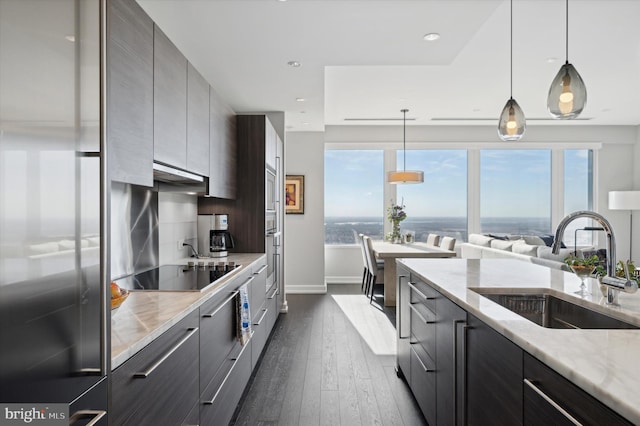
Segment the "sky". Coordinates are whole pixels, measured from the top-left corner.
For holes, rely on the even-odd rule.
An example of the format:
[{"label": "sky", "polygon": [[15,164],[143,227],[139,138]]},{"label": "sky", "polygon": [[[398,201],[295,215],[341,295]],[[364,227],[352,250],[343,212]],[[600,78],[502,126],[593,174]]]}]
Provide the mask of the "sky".
[{"label": "sky", "polygon": [[[549,217],[551,208],[551,150],[514,150],[480,150],[481,217]],[[403,200],[408,216],[465,217],[467,209],[467,150],[408,150],[406,157],[406,170],[423,170],[425,183],[414,185],[398,185],[397,200]],[[382,200],[384,179],[382,150],[326,150],[325,155],[325,216],[378,217],[383,215],[381,206],[390,204]],[[565,150],[565,186],[572,189],[565,191],[565,212],[569,212],[588,208],[589,154],[587,150]],[[403,167],[403,152],[398,150],[398,169]]]}]

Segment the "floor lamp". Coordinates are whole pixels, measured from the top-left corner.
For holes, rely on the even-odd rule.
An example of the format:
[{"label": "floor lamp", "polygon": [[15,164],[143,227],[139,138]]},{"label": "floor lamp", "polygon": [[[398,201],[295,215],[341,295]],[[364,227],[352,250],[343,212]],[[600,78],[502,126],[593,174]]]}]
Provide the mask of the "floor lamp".
[{"label": "floor lamp", "polygon": [[630,239],[629,260],[632,260],[632,243],[633,239],[632,228],[632,210],[640,210],[640,191],[610,191],[608,194],[608,206],[610,210],[630,210]]}]

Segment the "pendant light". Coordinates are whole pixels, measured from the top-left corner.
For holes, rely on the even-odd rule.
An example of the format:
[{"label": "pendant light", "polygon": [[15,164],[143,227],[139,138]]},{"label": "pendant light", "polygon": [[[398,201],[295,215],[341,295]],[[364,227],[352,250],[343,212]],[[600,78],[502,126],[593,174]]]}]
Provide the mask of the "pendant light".
[{"label": "pendant light", "polygon": [[498,128],[498,136],[504,141],[518,141],[523,137],[526,127],[526,122],[524,114],[521,108],[513,97],[513,25],[513,0],[511,0],[510,5],[510,97],[503,109],[499,119]]},{"label": "pendant light", "polygon": [[566,43],[565,48],[566,52],[566,61],[554,79],[550,87],[547,102],[547,108],[549,112],[554,118],[561,119],[572,119],[577,117],[583,110],[586,104],[587,96],[586,87],[581,77],[573,65],[568,62],[568,0],[566,0]]},{"label": "pendant light", "polygon": [[406,114],[409,109],[402,109],[403,115],[403,171],[392,171],[388,172],[387,179],[390,184],[408,184],[423,183],[424,179],[424,175],[422,171],[416,171],[406,170]]}]

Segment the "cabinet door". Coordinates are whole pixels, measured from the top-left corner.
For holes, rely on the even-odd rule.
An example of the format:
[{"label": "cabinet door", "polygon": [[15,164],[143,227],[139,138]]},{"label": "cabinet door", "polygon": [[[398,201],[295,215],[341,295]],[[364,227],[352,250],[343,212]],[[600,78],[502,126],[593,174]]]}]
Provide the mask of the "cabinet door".
[{"label": "cabinet door", "polygon": [[411,389],[418,404],[428,424],[432,425],[436,425],[436,370],[435,363],[422,348],[422,346],[416,343],[412,343],[410,348],[411,372]]},{"label": "cabinet door", "polygon": [[243,346],[238,355],[228,361],[231,366],[221,385],[217,386],[209,386],[202,395],[202,403],[200,407],[200,425],[205,426],[209,425],[213,426],[228,425],[238,404],[251,375],[251,344],[249,343]]},{"label": "cabinet door", "polygon": [[186,138],[187,76],[187,60],[177,48],[158,27],[154,24],[154,74],[153,83],[154,155],[154,160],[183,169],[187,167],[186,156],[187,149]]},{"label": "cabinet door", "polygon": [[236,119],[235,114],[223,101],[214,89],[210,87],[210,163],[209,196],[228,199],[233,199],[236,197],[237,175],[237,152],[236,129]]},{"label": "cabinet door", "polygon": [[265,162],[267,166],[274,170],[276,169],[277,146],[278,138],[277,132],[271,123],[268,118],[265,117],[266,122],[265,131]]},{"label": "cabinet door", "polygon": [[577,423],[585,425],[627,425],[631,424],[612,410],[554,371],[525,352],[524,359],[524,425],[539,425],[543,424],[556,425],[573,425]]},{"label": "cabinet door", "polygon": [[133,357],[116,369],[112,375],[112,408],[109,414],[110,424],[119,425],[145,425],[178,424],[187,417],[192,406],[198,401],[199,391],[199,355],[198,312],[195,311],[168,330]]},{"label": "cabinet door", "polygon": [[436,299],[436,310],[437,314],[436,333],[437,385],[436,389],[437,401],[437,425],[451,425],[458,424],[458,418],[462,419],[462,402],[458,398],[459,377],[460,372],[457,366],[461,348],[457,338],[459,334],[463,332],[461,326],[466,325],[466,312],[444,296],[439,294]]},{"label": "cabinet door", "polygon": [[109,176],[111,180],[150,187],[153,183],[153,105],[153,22],[135,1],[123,0],[115,0],[107,2],[108,37],[107,42],[107,135]]},{"label": "cabinet door", "polygon": [[187,96],[187,170],[204,176],[209,176],[210,149],[209,132],[209,85],[191,63],[188,63],[187,76],[188,91]]},{"label": "cabinet door", "polygon": [[410,367],[411,363],[410,344],[410,312],[409,308],[410,294],[410,290],[408,284],[409,276],[409,272],[405,267],[398,266],[397,271],[398,283],[397,290],[396,319],[397,341],[397,371],[399,375],[403,375],[411,387],[411,382]]},{"label": "cabinet door", "polygon": [[201,361],[200,372],[200,391],[202,392],[219,373],[225,361],[237,343],[236,330],[237,291],[232,291],[210,300],[200,308],[200,357]]},{"label": "cabinet door", "polygon": [[472,315],[468,313],[468,327],[466,343],[466,402],[467,410],[466,415],[467,425],[515,425],[522,424],[523,398],[523,351],[517,346],[506,338]]}]

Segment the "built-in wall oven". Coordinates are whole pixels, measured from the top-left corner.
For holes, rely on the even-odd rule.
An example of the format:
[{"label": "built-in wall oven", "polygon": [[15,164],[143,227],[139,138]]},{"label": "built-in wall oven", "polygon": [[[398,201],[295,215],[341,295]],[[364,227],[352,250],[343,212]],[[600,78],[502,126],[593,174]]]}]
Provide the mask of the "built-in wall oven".
[{"label": "built-in wall oven", "polygon": [[277,182],[276,171],[267,166],[265,174],[266,174],[266,194],[265,198],[266,200],[265,207],[267,211],[271,211],[275,212],[276,208],[276,203],[277,193],[276,195],[277,187]]}]

